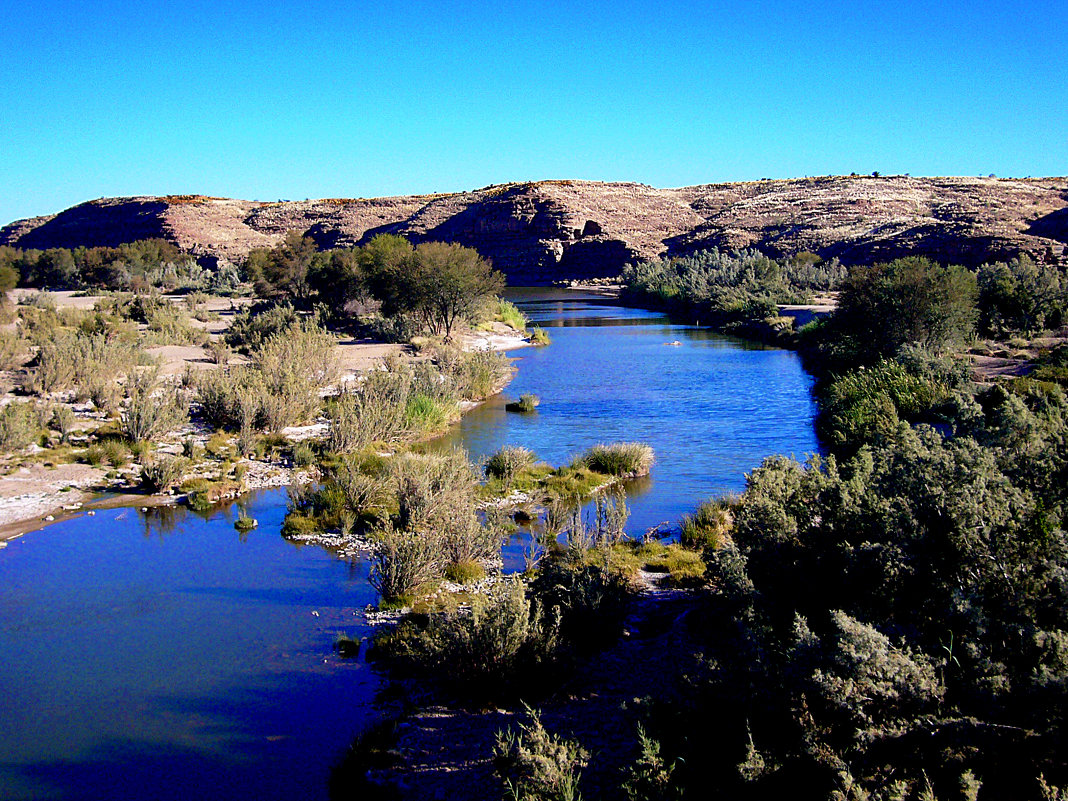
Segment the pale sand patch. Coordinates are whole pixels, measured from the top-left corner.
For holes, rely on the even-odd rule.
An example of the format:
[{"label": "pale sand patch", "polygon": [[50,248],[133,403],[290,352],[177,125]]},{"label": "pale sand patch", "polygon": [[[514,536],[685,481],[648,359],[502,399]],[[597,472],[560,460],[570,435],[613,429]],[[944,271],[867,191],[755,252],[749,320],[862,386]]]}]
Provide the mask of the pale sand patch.
[{"label": "pale sand patch", "polygon": [[[84,503],[91,497],[85,490],[100,483],[106,472],[101,468],[80,464],[63,464],[50,468],[37,464],[21,468],[10,475],[0,477],[0,541],[21,533],[19,523],[32,525],[35,520],[51,514],[58,514],[66,507]],[[74,487],[69,491],[61,491],[68,487]]]},{"label": "pale sand patch", "polygon": [[147,354],[160,362],[160,376],[174,376],[181,375],[188,366],[194,369],[217,369],[217,365],[212,361],[207,350],[203,348],[194,346],[167,345],[144,348]]},{"label": "pale sand patch", "polygon": [[352,374],[376,369],[392,356],[397,355],[402,355],[410,351],[409,347],[402,344],[377,342],[369,340],[355,340],[349,339],[339,342],[338,353],[338,363],[342,374]]}]

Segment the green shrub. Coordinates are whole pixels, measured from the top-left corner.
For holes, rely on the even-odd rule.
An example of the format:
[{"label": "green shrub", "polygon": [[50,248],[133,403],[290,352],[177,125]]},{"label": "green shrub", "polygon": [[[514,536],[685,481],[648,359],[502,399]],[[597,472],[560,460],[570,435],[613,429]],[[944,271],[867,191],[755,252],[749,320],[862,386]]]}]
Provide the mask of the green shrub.
[{"label": "green shrub", "polygon": [[228,365],[232,354],[230,346],[224,341],[210,341],[206,347],[211,361],[215,364],[224,367]]},{"label": "green shrub", "polygon": [[854,446],[893,434],[900,420],[917,421],[936,404],[945,399],[950,393],[945,385],[934,379],[915,375],[897,361],[882,361],[868,369],[860,368],[850,372],[832,383],[824,390],[819,421],[821,433],[828,442],[836,446]]},{"label": "green shrub", "polygon": [[328,442],[330,449],[339,453],[347,453],[374,441],[388,442],[399,437],[404,430],[407,401],[412,378],[408,372],[388,371],[373,371],[367,374],[358,391],[346,390],[328,401],[326,407],[326,415],[330,423]]},{"label": "green shrub", "polygon": [[0,451],[9,452],[23,449],[29,446],[36,438],[40,429],[38,425],[34,411],[30,404],[15,401],[8,403],[0,409]]},{"label": "green shrub", "polygon": [[551,337],[543,328],[536,326],[531,329],[530,338],[531,343],[536,346],[546,346],[551,344]]},{"label": "green shrub", "polygon": [[96,466],[103,464],[107,459],[104,448],[98,444],[93,444],[87,448],[82,457],[83,461],[89,465]]},{"label": "green shrub", "polygon": [[588,763],[589,753],[576,742],[550,733],[543,726],[539,713],[527,707],[528,723],[520,723],[516,732],[510,728],[498,733],[494,753],[494,766],[505,785],[505,797],[517,801],[582,801],[579,786],[581,771]]},{"label": "green shrub", "polygon": [[508,483],[514,480],[522,471],[531,467],[535,464],[536,457],[533,451],[521,446],[505,446],[492,455],[487,461],[484,468],[485,473],[488,477],[496,478]]},{"label": "green shrub", "polygon": [[142,484],[149,492],[158,494],[167,492],[179,482],[186,467],[185,461],[179,458],[164,455],[146,461],[142,470]]},{"label": "green shrub", "polygon": [[467,400],[481,400],[500,390],[507,382],[513,371],[510,360],[500,352],[482,350],[470,352],[465,352],[454,346],[445,346],[437,349],[436,360],[443,374],[452,381],[460,398]]},{"label": "green shrub", "polygon": [[145,343],[151,345],[189,345],[200,346],[208,343],[210,336],[205,330],[192,326],[187,315],[177,306],[166,301],[155,308],[151,309],[147,315],[147,329],[144,335]]},{"label": "green shrub", "polygon": [[232,367],[228,369],[201,373],[196,378],[196,390],[195,397],[201,418],[210,426],[232,431],[238,430],[244,426],[260,426],[263,421],[262,409],[266,388],[258,371],[245,367]]},{"label": "green shrub", "polygon": [[507,325],[518,332],[526,332],[527,318],[513,303],[503,300],[498,300],[497,309],[494,319]]},{"label": "green shrub", "polygon": [[101,333],[87,334],[81,331],[58,330],[34,336],[38,346],[36,365],[30,378],[29,389],[39,394],[76,388],[82,397],[89,397],[91,389],[98,385],[113,384],[121,377],[130,374],[143,359],[143,354],[134,343],[121,339],[108,337]]},{"label": "green shrub", "polygon": [[682,790],[676,782],[673,775],[677,766],[676,762],[667,763],[662,756],[660,743],[648,736],[640,723],[638,729],[639,754],[634,763],[628,767],[622,788],[624,796],[628,801],[675,801],[682,798]]},{"label": "green shrub", "polygon": [[0,330],[0,370],[14,370],[21,366],[27,353],[28,344],[17,332],[9,330]]},{"label": "green shrub", "polygon": [[681,522],[680,543],[690,547],[718,547],[729,535],[734,520],[730,505],[737,501],[730,499],[704,501],[692,514],[684,515]]},{"label": "green shrub", "polygon": [[622,572],[613,568],[604,555],[607,551],[594,551],[581,561],[572,557],[557,557],[545,561],[535,577],[532,587],[534,594],[544,609],[558,609],[561,618],[560,637],[571,648],[580,653],[589,653],[615,642],[622,631],[631,596],[630,582]]},{"label": "green shrub", "polygon": [[319,391],[337,378],[337,346],[334,338],[322,329],[310,328],[291,331],[285,335],[276,335],[268,339],[260,349],[254,353],[254,363],[262,378],[266,391],[262,399],[263,423],[268,430],[277,431],[285,427],[307,423],[317,417],[322,405]]},{"label": "green shrub", "polygon": [[612,476],[636,476],[648,474],[654,460],[653,448],[643,443],[631,442],[629,443],[599,444],[587,450],[580,458],[580,462],[594,472]]},{"label": "green shrub", "polygon": [[54,408],[50,425],[58,431],[60,435],[60,444],[66,444],[67,443],[76,423],[76,418],[72,409],[68,406],[64,404],[59,404]]},{"label": "green shrub", "polygon": [[286,333],[301,324],[294,307],[286,303],[274,305],[266,305],[246,306],[238,312],[226,334],[225,342],[232,347],[242,349],[248,352],[256,351],[271,337]]},{"label": "green shrub", "polygon": [[394,636],[382,641],[382,650],[401,670],[441,681],[443,685],[467,698],[489,699],[499,698],[536,680],[539,673],[554,659],[558,621],[554,615],[546,615],[543,607],[529,599],[523,581],[512,579],[496,586],[486,594],[472,596],[470,608],[431,614],[424,626],[414,620],[401,624]]},{"label": "green shrub", "polygon": [[384,526],[374,533],[378,546],[373,557],[369,579],[386,604],[397,604],[409,601],[416,592],[443,574],[444,562],[438,542],[433,538],[420,533],[395,529],[390,526]]}]

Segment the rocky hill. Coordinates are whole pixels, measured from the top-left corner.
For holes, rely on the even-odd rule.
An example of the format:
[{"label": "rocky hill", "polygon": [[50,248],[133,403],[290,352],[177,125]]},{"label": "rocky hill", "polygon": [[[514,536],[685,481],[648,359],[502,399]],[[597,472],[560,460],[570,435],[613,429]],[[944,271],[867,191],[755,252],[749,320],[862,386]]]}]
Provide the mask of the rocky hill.
[{"label": "rocky hill", "polygon": [[268,203],[196,196],[141,197],[92,200],[54,215],[17,221],[0,229],[0,243],[26,248],[108,245],[150,237],[164,237],[208,262],[222,258],[240,262],[251,248],[272,245],[293,229],[327,247],[359,244],[382,232],[400,234],[414,241],[447,240],[476,248],[517,284],[614,275],[628,261],[713,247],[727,248],[756,247],[779,257],[805,250],[851,263],[864,263],[910,253],[926,254],[943,261],[970,264],[1027,252],[1039,257],[1068,259],[1068,178],[932,178],[851,176],[777,180],[659,189],[639,184],[560,180],[498,185],[463,193],[365,199],[333,199]]}]

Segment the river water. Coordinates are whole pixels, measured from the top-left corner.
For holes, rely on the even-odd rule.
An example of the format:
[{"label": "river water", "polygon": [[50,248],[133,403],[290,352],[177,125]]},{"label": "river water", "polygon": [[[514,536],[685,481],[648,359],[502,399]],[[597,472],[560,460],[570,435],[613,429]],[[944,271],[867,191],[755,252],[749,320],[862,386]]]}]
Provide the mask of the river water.
[{"label": "river water", "polygon": [[[380,681],[363,660],[339,660],[331,649],[337,635],[367,636],[360,610],[375,600],[365,561],[341,562],[318,548],[292,546],[279,536],[287,494],[279,490],[258,493],[244,503],[260,527],[243,537],[232,528],[234,509],[199,515],[184,509],[108,509],[53,525],[14,541],[0,552],[0,793],[2,799],[325,799],[328,771],[352,737],[374,718],[373,698]],[[773,452],[802,456],[816,450],[810,380],[795,355],[673,324],[657,313],[621,307],[566,291],[512,291],[511,298],[554,338],[550,348],[516,350],[518,374],[505,393],[472,412],[437,446],[462,445],[477,459],[507,444],[525,445],[551,464],[561,464],[594,443],[624,440],[648,441],[658,456],[650,479],[628,485],[631,533],[638,534],[663,521],[673,521],[708,497],[744,487],[744,473]],[[506,413],[505,398],[536,392],[543,401],[535,414]]]}]

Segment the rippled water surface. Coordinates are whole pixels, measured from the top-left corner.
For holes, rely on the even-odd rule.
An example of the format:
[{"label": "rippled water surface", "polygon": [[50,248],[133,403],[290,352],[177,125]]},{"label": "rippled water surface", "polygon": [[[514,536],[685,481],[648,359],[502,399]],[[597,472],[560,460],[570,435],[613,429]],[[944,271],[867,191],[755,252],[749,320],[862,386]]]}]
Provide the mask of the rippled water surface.
[{"label": "rippled water surface", "polygon": [[[331,653],[336,634],[368,635],[358,611],[375,600],[364,562],[345,563],[316,548],[289,545],[278,534],[285,507],[284,490],[250,497],[246,506],[261,526],[243,538],[232,528],[233,511],[201,516],[182,510],[109,509],[51,526],[12,542],[0,555],[0,798],[141,799],[325,799],[328,770],[354,734],[372,717],[377,678],[363,661],[341,661]],[[516,350],[518,373],[505,397],[533,391],[543,399],[535,415],[508,414],[500,397],[473,411],[437,448],[458,443],[480,458],[505,444],[524,444],[555,465],[600,441],[639,440],[651,443],[659,458],[649,480],[629,485],[632,533],[674,519],[709,496],[743,488],[743,474],[770,453],[804,454],[815,450],[809,380],[794,353],[754,346],[670,323],[657,314],[577,298],[573,292],[514,292],[514,299],[554,338],[550,348]]]}]

